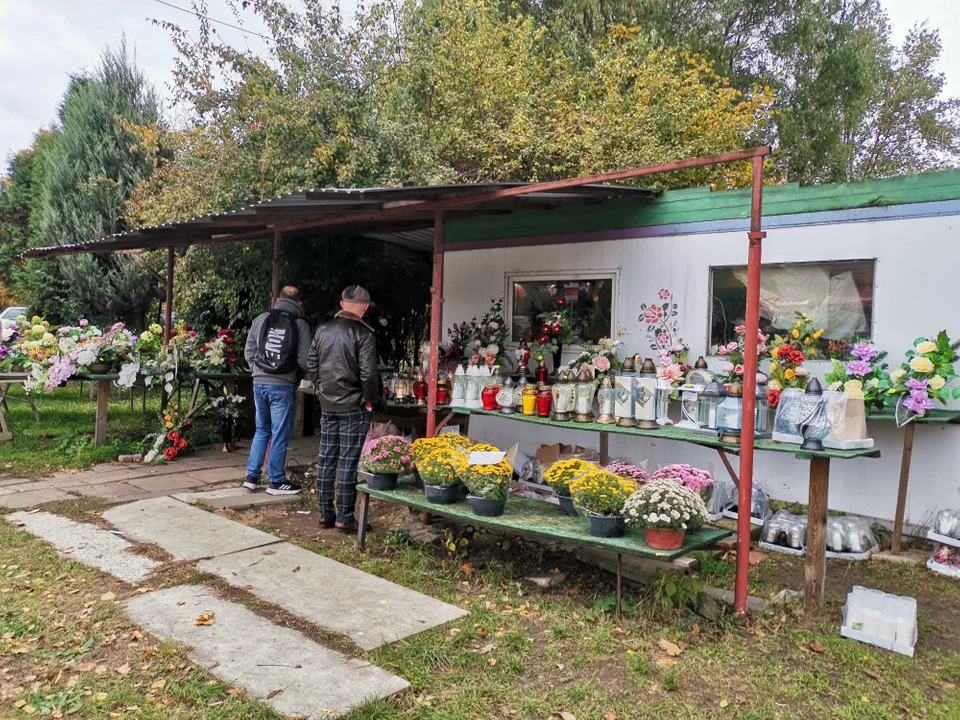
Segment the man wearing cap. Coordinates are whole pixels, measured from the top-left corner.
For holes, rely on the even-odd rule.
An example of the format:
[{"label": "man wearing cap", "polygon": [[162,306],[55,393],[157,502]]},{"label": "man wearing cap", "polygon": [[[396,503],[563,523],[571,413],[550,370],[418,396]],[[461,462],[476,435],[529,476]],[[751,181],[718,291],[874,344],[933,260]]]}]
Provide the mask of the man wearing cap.
[{"label": "man wearing cap", "polygon": [[[317,492],[321,526],[351,533],[358,531],[354,515],[356,477],[360,455],[371,421],[374,407],[380,403],[381,386],[378,372],[375,331],[362,319],[372,303],[368,290],[352,284],[344,290],[341,297],[341,310],[330,320],[317,327],[309,353],[308,368],[316,389],[316,397],[322,412],[319,457],[317,473]],[[334,506],[334,487],[336,483],[336,510]]]}]

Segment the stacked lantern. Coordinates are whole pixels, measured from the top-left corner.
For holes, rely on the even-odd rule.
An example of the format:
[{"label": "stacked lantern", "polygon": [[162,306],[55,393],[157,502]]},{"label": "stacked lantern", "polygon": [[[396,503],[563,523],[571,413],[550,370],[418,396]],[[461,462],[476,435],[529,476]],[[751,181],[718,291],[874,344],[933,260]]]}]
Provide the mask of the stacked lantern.
[{"label": "stacked lantern", "polygon": [[615,405],[615,390],[609,376],[604,378],[597,392],[600,413],[595,422],[601,424],[613,424],[617,422],[615,415],[614,417]]},{"label": "stacked lantern", "polygon": [[557,382],[554,385],[552,390],[553,396],[553,414],[554,420],[561,422],[567,422],[575,408],[575,386],[569,370],[561,370],[558,374]]},{"label": "stacked lantern", "polygon": [[658,383],[655,366],[652,359],[648,358],[643,362],[639,376],[636,381],[634,416],[640,429],[655,430],[660,427],[657,421],[657,404]]},{"label": "stacked lantern", "polygon": [[740,444],[742,429],[742,386],[738,383],[734,382],[730,387],[727,393],[727,397],[716,407],[716,422],[720,440],[730,444]]},{"label": "stacked lantern", "polygon": [[614,394],[615,401],[614,412],[617,425],[621,427],[633,427],[637,425],[634,412],[636,389],[636,381],[635,358],[627,358],[624,362],[622,368],[615,379]]},{"label": "stacked lantern", "polygon": [[573,421],[580,423],[587,423],[592,422],[593,418],[592,411],[592,406],[596,388],[594,384],[594,372],[585,365],[581,371],[575,387],[575,406],[576,414]]}]

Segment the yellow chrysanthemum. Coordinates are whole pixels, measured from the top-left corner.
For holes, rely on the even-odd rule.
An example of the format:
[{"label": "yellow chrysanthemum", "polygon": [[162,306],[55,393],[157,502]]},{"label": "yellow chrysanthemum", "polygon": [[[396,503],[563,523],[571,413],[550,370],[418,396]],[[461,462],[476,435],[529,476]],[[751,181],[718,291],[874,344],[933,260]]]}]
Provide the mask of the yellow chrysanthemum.
[{"label": "yellow chrysanthemum", "polygon": [[793,335],[791,336],[795,339],[799,338],[800,334],[798,330],[796,329],[794,329],[791,334]]},{"label": "yellow chrysanthemum", "polygon": [[771,372],[772,373],[776,371],[777,367],[777,363],[775,362],[771,362],[769,368],[769,372]]}]

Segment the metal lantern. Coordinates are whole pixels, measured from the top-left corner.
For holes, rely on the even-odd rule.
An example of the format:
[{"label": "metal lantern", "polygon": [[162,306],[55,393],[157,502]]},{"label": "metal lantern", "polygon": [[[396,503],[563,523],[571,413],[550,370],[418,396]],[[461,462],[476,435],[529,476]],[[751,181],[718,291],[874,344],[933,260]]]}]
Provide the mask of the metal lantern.
[{"label": "metal lantern", "polygon": [[700,416],[701,393],[702,394],[706,386],[698,384],[693,384],[689,383],[679,386],[682,420],[677,423],[677,427],[698,431],[701,427]]},{"label": "metal lantern", "polygon": [[816,401],[812,411],[800,422],[799,427],[803,440],[801,450],[823,451],[822,441],[829,435],[832,428],[827,412],[826,400],[823,396],[822,388],[818,379],[813,378],[807,386],[805,393],[809,398],[811,402]]},{"label": "metal lantern", "polygon": [[614,382],[614,389],[615,405],[614,412],[617,425],[623,427],[636,427],[635,411],[636,375],[634,358],[627,358],[624,362],[622,368],[617,375]]},{"label": "metal lantern", "polygon": [[738,383],[733,383],[730,387],[726,398],[717,406],[716,415],[717,428],[721,442],[739,445],[742,431],[742,386]]},{"label": "metal lantern", "polygon": [[613,424],[618,421],[614,415],[616,403],[615,398],[615,390],[609,375],[603,379],[597,392],[599,407],[599,415],[595,421],[600,424]]},{"label": "metal lantern", "polygon": [[699,423],[705,432],[715,433],[717,429],[717,409],[719,405],[727,396],[727,392],[724,386],[719,382],[714,380],[708,383],[701,394],[699,406]]},{"label": "metal lantern", "polygon": [[451,404],[452,407],[464,407],[466,399],[467,377],[463,365],[458,365],[453,377],[453,384]]},{"label": "metal lantern", "polygon": [[581,371],[580,375],[576,384],[575,399],[575,406],[576,414],[573,421],[580,423],[588,423],[593,421],[592,409],[593,401],[596,390],[593,371],[589,367],[584,367]]},{"label": "metal lantern", "polygon": [[657,421],[658,393],[658,381],[656,375],[656,367],[649,357],[643,363],[636,383],[634,412],[638,428],[648,430],[657,430],[660,426]]},{"label": "metal lantern", "polygon": [[568,370],[561,370],[558,376],[557,382],[553,386],[552,390],[553,398],[553,419],[559,422],[566,422],[571,419],[570,415],[575,410],[575,386]]},{"label": "metal lantern", "polygon": [[769,438],[772,434],[774,409],[769,404],[767,398],[767,377],[758,373],[756,387],[755,436],[761,438]]}]

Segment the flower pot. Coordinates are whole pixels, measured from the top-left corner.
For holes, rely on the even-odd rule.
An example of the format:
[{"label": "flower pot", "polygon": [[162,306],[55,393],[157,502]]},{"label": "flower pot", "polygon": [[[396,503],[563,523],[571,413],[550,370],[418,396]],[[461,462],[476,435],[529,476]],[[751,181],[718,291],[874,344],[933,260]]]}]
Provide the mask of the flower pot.
[{"label": "flower pot", "polygon": [[499,499],[495,499],[473,496],[469,496],[471,503],[471,508],[474,515],[485,517],[494,517],[502,515],[504,511],[506,501],[506,497]]},{"label": "flower pot", "polygon": [[625,533],[625,520],[623,516],[619,515],[604,515],[590,514],[588,517],[588,524],[589,534],[594,537],[611,538],[622,537]]},{"label": "flower pot", "polygon": [[105,363],[93,363],[88,366],[87,371],[91,374],[104,374],[108,372],[109,366]]},{"label": "flower pot", "polygon": [[398,477],[397,473],[373,473],[359,470],[358,475],[363,478],[368,487],[372,490],[378,490],[387,491],[396,489]]},{"label": "flower pot", "polygon": [[580,514],[576,509],[570,496],[558,495],[560,509],[563,514],[571,516],[579,516]]},{"label": "flower pot", "polygon": [[461,500],[463,496],[459,487],[455,486],[451,487],[445,487],[429,485],[425,485],[424,490],[427,501],[434,504],[453,504]]},{"label": "flower pot", "polygon": [[644,531],[646,543],[651,549],[664,550],[677,550],[682,546],[686,529],[648,527],[644,527]]}]

